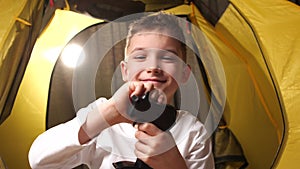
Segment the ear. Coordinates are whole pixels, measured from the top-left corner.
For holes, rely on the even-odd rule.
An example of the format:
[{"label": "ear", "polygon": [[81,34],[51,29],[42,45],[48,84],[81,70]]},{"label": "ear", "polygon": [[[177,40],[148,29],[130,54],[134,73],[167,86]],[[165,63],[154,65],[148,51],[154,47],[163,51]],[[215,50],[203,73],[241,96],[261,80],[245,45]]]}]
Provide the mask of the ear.
[{"label": "ear", "polygon": [[125,61],[121,61],[121,64],[120,62],[122,77],[123,81],[127,82],[128,80],[128,74],[127,63]]},{"label": "ear", "polygon": [[187,82],[189,78],[191,73],[191,69],[190,65],[186,64],[187,65],[184,65],[182,76],[181,81],[182,83],[186,83]]}]

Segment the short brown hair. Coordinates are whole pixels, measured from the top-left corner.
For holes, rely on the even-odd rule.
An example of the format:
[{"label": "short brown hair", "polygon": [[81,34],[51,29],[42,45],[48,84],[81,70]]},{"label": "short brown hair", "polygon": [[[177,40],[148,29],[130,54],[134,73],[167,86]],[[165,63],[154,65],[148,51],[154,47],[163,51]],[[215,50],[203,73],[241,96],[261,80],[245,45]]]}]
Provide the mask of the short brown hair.
[{"label": "short brown hair", "polygon": [[182,47],[183,59],[185,62],[186,60],[186,51],[185,38],[181,27],[180,27],[178,18],[176,16],[162,12],[158,12],[151,15],[146,16],[130,24],[126,40],[125,53],[126,56],[126,51],[130,43],[130,39],[136,34],[145,31],[153,31],[162,32],[162,35],[167,35],[179,41]]}]

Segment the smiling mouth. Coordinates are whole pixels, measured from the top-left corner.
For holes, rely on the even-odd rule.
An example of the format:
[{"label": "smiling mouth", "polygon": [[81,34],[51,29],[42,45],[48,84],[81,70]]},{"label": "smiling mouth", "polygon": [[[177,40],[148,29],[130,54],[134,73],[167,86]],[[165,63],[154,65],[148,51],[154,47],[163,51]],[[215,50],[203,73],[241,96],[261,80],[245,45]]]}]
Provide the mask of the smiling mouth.
[{"label": "smiling mouth", "polygon": [[144,79],[140,81],[146,82],[159,83],[165,83],[167,80],[153,79]]}]

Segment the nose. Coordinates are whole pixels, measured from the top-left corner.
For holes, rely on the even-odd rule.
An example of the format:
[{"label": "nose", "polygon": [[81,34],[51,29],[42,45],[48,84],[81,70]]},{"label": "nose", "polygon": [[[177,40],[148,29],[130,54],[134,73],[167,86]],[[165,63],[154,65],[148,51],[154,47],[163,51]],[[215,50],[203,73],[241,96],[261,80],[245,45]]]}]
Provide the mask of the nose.
[{"label": "nose", "polygon": [[159,60],[159,59],[156,53],[151,53],[151,56],[148,57],[146,72],[147,70],[147,73],[154,73],[156,74],[161,73],[162,69],[161,71]]},{"label": "nose", "polygon": [[162,72],[161,68],[157,67],[150,67],[146,69],[146,72],[149,73],[156,74],[160,74]]}]

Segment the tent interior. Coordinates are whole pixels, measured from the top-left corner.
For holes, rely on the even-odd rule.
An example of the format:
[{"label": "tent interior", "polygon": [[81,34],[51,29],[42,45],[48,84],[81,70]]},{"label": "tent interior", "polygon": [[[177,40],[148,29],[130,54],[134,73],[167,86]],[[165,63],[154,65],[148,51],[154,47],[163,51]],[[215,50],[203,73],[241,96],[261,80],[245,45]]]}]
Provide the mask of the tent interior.
[{"label": "tent interior", "polygon": [[[38,134],[53,126],[73,118],[78,108],[85,106],[94,99],[88,96],[103,97],[111,97],[111,91],[118,86],[112,78],[123,56],[124,41],[113,41],[115,31],[113,27],[110,34],[99,38],[91,45],[86,45],[96,32],[112,21],[123,16],[140,12],[148,12],[164,10],[187,20],[200,29],[214,48],[222,64],[220,67],[201,60],[191,50],[188,54],[188,63],[192,68],[198,85],[203,87],[205,95],[202,101],[210,98],[213,93],[210,74],[208,70],[211,66],[224,72],[226,84],[226,100],[223,104],[224,110],[222,120],[213,135],[216,168],[240,168],[245,167],[251,169],[278,168],[298,168],[297,159],[300,155],[299,109],[300,99],[300,71],[298,67],[300,50],[297,46],[300,42],[300,9],[298,1],[269,0],[257,1],[244,0],[218,1],[195,0],[191,1],[177,0],[160,1],[156,0],[122,0],[117,3],[107,0],[31,1],[23,0],[2,2],[9,12],[4,17],[5,24],[1,25],[0,43],[1,51],[0,76],[1,80],[0,87],[0,133],[1,137],[0,150],[0,166],[4,168],[29,168],[27,156],[31,144]],[[78,90],[78,95],[74,96],[73,90],[75,69],[65,66],[62,60],[63,51],[74,43],[84,46],[88,60],[82,68],[88,69],[99,52],[99,46],[111,45],[115,46],[107,51],[100,65],[96,65],[97,69],[92,86],[93,91]],[[203,45],[196,42],[196,48],[203,49]],[[209,57],[204,48],[202,57]],[[88,76],[85,71],[75,70],[83,73],[83,76]],[[200,35],[193,32],[192,36],[196,38]],[[206,102],[199,105],[210,104],[211,100]],[[76,104],[73,97],[77,97]],[[76,168],[85,168],[85,166],[80,166]]]}]

